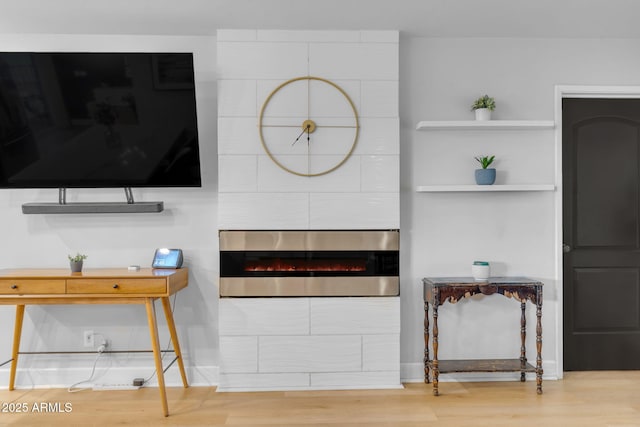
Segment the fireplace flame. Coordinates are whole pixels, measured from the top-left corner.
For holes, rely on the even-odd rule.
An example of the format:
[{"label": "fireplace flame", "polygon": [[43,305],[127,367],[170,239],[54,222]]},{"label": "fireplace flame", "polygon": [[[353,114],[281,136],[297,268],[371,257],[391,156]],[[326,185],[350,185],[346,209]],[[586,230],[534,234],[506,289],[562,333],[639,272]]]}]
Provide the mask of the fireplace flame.
[{"label": "fireplace flame", "polygon": [[359,272],[366,271],[366,260],[332,260],[328,259],[316,260],[303,260],[274,258],[274,259],[254,261],[250,261],[245,264],[244,270],[250,272]]}]

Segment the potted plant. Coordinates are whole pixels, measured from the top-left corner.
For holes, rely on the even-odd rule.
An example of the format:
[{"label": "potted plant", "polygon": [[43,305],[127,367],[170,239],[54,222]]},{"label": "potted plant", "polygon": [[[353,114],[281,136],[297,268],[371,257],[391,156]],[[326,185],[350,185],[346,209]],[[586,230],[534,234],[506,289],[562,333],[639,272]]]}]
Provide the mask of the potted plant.
[{"label": "potted plant", "polygon": [[475,113],[476,120],[482,121],[486,121],[491,119],[491,113],[495,108],[496,106],[494,98],[490,97],[485,94],[485,95],[475,100],[471,107],[471,110],[476,112]]},{"label": "potted plant", "polygon": [[492,155],[493,156],[478,156],[474,159],[481,164],[482,168],[475,170],[475,180],[478,185],[491,185],[495,182],[496,174],[496,170],[493,168],[488,168],[493,162],[496,156]]},{"label": "potted plant", "polygon": [[71,270],[72,273],[77,272],[82,272],[83,260],[87,258],[87,255],[86,255],[78,253],[75,255],[68,255],[68,258],[70,262],[70,266]]}]

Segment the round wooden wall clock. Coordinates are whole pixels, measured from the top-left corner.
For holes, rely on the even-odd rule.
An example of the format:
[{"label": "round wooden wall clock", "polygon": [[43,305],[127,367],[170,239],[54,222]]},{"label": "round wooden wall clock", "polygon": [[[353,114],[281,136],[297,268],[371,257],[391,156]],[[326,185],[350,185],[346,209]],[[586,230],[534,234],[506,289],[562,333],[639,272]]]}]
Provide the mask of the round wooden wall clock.
[{"label": "round wooden wall clock", "polygon": [[344,164],[352,154],[356,146],[359,133],[359,123],[357,111],[353,102],[344,90],[332,81],[320,77],[304,76],[287,80],[275,88],[266,98],[260,111],[258,126],[262,145],[265,151],[273,162],[285,171],[299,176],[310,177],[325,175],[335,170]]}]

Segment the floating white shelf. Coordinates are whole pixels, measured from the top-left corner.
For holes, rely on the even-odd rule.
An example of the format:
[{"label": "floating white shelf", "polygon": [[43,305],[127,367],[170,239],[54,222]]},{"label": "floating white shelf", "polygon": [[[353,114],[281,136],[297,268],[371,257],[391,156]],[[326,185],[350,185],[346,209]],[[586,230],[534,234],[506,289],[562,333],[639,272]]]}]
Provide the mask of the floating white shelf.
[{"label": "floating white shelf", "polygon": [[555,185],[551,184],[521,184],[513,185],[475,185],[432,185],[418,186],[416,190],[418,192],[512,192],[535,191],[555,191]]},{"label": "floating white shelf", "polygon": [[481,130],[485,129],[502,130],[508,130],[510,129],[517,130],[553,129],[555,126],[555,121],[536,120],[497,120],[479,121],[471,120],[469,121],[422,121],[418,123],[416,130],[442,130],[446,129],[451,130]]}]

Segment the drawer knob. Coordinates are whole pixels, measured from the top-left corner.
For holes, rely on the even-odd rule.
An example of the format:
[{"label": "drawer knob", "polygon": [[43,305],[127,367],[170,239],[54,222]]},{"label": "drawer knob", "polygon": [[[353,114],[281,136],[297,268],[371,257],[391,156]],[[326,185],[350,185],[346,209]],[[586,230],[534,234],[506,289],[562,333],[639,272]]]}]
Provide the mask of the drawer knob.
[{"label": "drawer knob", "polygon": [[113,287],[113,289],[118,289],[119,285],[118,284],[114,284]]},{"label": "drawer knob", "polygon": [[11,287],[11,289],[16,289],[19,287],[15,284],[12,284]]}]

